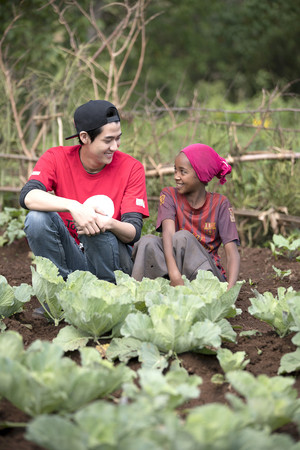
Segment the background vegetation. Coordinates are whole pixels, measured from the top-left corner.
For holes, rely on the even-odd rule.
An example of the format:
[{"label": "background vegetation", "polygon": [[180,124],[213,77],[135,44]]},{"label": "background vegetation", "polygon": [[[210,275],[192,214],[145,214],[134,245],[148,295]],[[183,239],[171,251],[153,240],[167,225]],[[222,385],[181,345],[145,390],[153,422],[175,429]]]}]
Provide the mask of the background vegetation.
[{"label": "background vegetation", "polygon": [[[275,232],[285,232],[285,227],[298,224],[280,222],[278,214],[300,216],[299,161],[299,131],[300,56],[298,51],[300,4],[291,0],[191,0],[183,2],[179,0],[125,0],[117,1],[1,0],[0,79],[0,162],[0,207],[17,205],[18,192],[39,155],[52,145],[64,145],[64,137],[73,133],[73,113],[77,106],[92,98],[105,98],[115,103],[122,113],[123,139],[121,149],[140,159],[145,164],[152,217],[146,228],[152,230],[156,214],[156,200],[162,186],[173,182],[169,171],[163,171],[165,165],[172,165],[174,157],[181,148],[193,142],[206,142],[223,156],[231,158],[234,169],[228,183],[222,187],[212,181],[210,190],[219,189],[228,196],[236,210],[260,211],[265,214],[258,219],[258,213],[238,217],[239,230],[244,244],[261,244]],[[283,158],[241,161],[241,157],[263,152]]]}]

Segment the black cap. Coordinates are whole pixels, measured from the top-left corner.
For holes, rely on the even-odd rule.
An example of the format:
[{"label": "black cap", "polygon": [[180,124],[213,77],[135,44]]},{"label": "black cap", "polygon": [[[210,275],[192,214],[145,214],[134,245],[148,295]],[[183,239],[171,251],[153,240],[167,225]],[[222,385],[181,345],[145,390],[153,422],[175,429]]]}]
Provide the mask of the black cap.
[{"label": "black cap", "polygon": [[112,122],[119,122],[120,119],[118,111],[115,106],[111,103],[107,101],[103,100],[90,100],[90,101],[82,105],[77,108],[74,114],[74,122],[77,133],[64,139],[68,140],[72,138],[78,137],[81,131],[85,131],[87,132]]}]

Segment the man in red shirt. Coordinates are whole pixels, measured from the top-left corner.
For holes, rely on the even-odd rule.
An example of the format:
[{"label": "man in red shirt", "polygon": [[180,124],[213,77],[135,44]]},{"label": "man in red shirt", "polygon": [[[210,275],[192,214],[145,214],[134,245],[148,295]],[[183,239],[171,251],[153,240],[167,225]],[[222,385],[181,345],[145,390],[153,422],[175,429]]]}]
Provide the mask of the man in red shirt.
[{"label": "man in red shirt", "polygon": [[69,274],[75,270],[88,270],[101,279],[115,283],[114,271],[119,269],[131,275],[132,265],[131,254],[133,245],[140,237],[143,219],[149,215],[147,201],[145,175],[143,165],[133,157],[118,150],[122,134],[119,113],[112,103],[102,100],[88,101],[76,109],[74,116],[76,134],[66,139],[78,137],[79,144],[71,146],[62,146],[48,149],[39,159],[28,181],[22,189],[20,199],[21,206],[30,210],[25,220],[25,230],[29,245],[35,255],[48,258],[57,266],[61,275],[66,279]]}]

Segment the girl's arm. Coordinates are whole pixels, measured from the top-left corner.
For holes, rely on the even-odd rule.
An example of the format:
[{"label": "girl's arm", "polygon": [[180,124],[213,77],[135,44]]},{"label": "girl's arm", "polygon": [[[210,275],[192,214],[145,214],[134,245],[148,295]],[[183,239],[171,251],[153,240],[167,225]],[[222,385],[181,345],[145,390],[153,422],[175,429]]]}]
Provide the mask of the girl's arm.
[{"label": "girl's arm", "polygon": [[162,221],[162,237],[164,253],[165,258],[169,277],[171,286],[184,285],[184,282],[181,275],[176,263],[173,252],[173,246],[172,239],[175,232],[175,222],[171,219],[166,219]]},{"label": "girl's arm", "polygon": [[233,241],[228,243],[224,245],[225,250],[227,265],[228,290],[229,289],[234,286],[237,280],[238,280],[240,265],[240,257],[236,243]]}]

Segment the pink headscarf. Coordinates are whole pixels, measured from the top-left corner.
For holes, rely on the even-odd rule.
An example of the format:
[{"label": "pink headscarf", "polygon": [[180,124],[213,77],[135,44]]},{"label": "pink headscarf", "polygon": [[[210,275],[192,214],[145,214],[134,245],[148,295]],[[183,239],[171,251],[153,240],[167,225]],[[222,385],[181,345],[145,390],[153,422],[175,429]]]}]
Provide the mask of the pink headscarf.
[{"label": "pink headscarf", "polygon": [[204,183],[207,183],[212,180],[215,176],[220,179],[220,184],[223,184],[227,181],[225,177],[226,175],[231,173],[232,168],[226,161],[226,160],[218,155],[212,148],[207,145],[196,143],[198,144],[193,144],[186,147],[182,151],[188,158],[200,181]]}]

